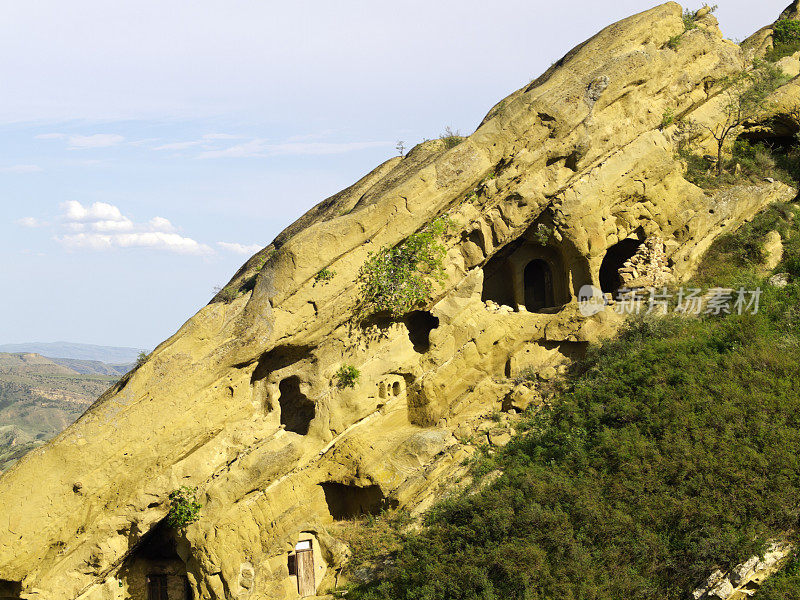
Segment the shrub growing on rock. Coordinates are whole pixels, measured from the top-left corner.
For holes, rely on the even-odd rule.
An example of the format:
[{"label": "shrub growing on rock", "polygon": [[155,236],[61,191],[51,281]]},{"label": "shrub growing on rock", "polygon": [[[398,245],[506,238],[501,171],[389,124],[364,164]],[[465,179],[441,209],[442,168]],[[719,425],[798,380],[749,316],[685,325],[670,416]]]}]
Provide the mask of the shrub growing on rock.
[{"label": "shrub growing on rock", "polygon": [[396,246],[385,248],[371,255],[361,269],[358,278],[361,294],[360,314],[365,317],[376,313],[387,312],[393,316],[400,316],[425,303],[431,296],[434,283],[443,281],[446,277],[443,264],[446,251],[440,239],[449,227],[450,221],[446,218],[440,217]]},{"label": "shrub growing on rock", "polygon": [[202,507],[197,501],[196,494],[196,488],[191,488],[187,486],[183,486],[178,489],[173,491],[169,494],[170,508],[167,517],[167,522],[171,527],[178,528],[184,527],[196,521],[199,516],[199,512]]},{"label": "shrub growing on rock", "polygon": [[354,365],[342,365],[335,374],[335,377],[337,381],[337,386],[341,389],[349,387],[354,389],[360,377],[360,371]]},{"label": "shrub growing on rock", "polygon": [[327,283],[333,279],[335,275],[335,271],[331,270],[326,267],[321,270],[315,275],[314,280],[314,286],[318,283],[323,284]]},{"label": "shrub growing on rock", "polygon": [[784,19],[777,22],[773,28],[773,48],[769,50],[766,56],[767,60],[774,62],[786,56],[792,55],[800,49],[800,21],[789,19]]}]

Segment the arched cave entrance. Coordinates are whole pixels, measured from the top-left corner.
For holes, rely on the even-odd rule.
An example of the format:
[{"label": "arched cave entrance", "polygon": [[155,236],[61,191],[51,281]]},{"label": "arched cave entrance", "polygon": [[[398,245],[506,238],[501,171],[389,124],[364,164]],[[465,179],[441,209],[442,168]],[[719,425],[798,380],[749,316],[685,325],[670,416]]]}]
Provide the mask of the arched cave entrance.
[{"label": "arched cave entrance", "polygon": [[300,377],[293,375],[282,380],[279,385],[280,423],[284,425],[286,430],[303,435],[308,433],[310,423],[315,415],[315,403],[305,396],[300,389]]},{"label": "arched cave entrance", "polygon": [[125,563],[119,573],[120,586],[127,595],[125,597],[134,600],[191,600],[195,597],[188,579],[186,565],[178,553],[176,541],[169,527],[162,523],[147,534],[139,546]]},{"label": "arched cave entrance", "polygon": [[619,273],[625,262],[635,255],[642,242],[637,239],[631,238],[622,240],[608,249],[600,267],[599,277],[601,290],[605,293],[615,294],[622,286],[623,281]]},{"label": "arched cave entrance", "polygon": [[538,224],[529,228],[523,236],[501,248],[483,267],[483,279],[482,300],[519,309],[523,307],[530,312],[556,312],[559,307],[569,302],[571,297],[572,272],[565,262],[565,243],[556,244],[549,237],[544,241],[540,234],[541,228]]},{"label": "arched cave entrance", "polygon": [[526,309],[531,312],[537,312],[545,308],[553,307],[555,304],[555,297],[553,283],[553,275],[549,264],[544,259],[534,259],[528,263],[524,270],[524,299]]}]

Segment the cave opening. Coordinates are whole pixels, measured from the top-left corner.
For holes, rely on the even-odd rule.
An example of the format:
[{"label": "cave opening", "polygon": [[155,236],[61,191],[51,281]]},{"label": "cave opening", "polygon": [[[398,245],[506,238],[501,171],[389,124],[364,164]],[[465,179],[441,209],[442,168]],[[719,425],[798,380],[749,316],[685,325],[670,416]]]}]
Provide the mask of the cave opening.
[{"label": "cave opening", "polygon": [[523,278],[524,282],[524,297],[526,309],[531,312],[538,312],[545,308],[552,307],[555,305],[555,298],[553,282],[553,275],[549,264],[544,259],[534,259],[527,264],[524,270]]},{"label": "cave opening", "polygon": [[9,580],[4,580],[0,579],[0,600],[20,600],[22,590],[22,586],[21,582]]},{"label": "cave opening", "polygon": [[419,353],[427,352],[430,348],[430,332],[439,326],[439,318],[434,316],[428,311],[417,310],[419,311],[413,311],[405,315],[404,322],[408,330],[409,338],[413,345],[415,351]]},{"label": "cave opening", "polygon": [[501,306],[516,306],[513,283],[512,266],[505,252],[503,252],[492,257],[487,263],[483,269],[484,273],[484,279],[482,293],[482,302],[492,301]]},{"label": "cave opening", "polygon": [[322,487],[329,512],[335,520],[344,520],[353,519],[366,515],[379,515],[383,509],[397,505],[387,500],[378,485],[359,486],[343,484],[336,482],[324,482],[319,485]]},{"label": "cave opening", "polygon": [[282,380],[279,385],[280,423],[285,426],[286,430],[302,435],[307,435],[311,421],[315,416],[315,404],[300,389],[301,380],[298,376],[293,375]]},{"label": "cave opening", "polygon": [[602,292],[614,294],[623,286],[623,280],[618,271],[625,265],[623,264],[634,256],[641,245],[641,241],[633,238],[627,238],[608,248],[601,264],[599,275],[600,285]]},{"label": "cave opening", "polygon": [[134,600],[191,600],[195,597],[188,579],[186,564],[177,551],[177,543],[170,528],[162,522],[145,535],[144,539],[124,565],[119,574],[121,580],[120,588],[125,584],[127,596]]}]

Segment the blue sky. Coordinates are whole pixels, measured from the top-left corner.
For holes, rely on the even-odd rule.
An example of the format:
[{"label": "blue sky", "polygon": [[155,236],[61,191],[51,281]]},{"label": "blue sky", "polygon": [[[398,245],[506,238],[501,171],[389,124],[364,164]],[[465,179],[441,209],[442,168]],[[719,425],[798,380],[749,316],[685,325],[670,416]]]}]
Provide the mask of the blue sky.
[{"label": "blue sky", "polygon": [[[248,256],[315,203],[342,189],[391,156],[398,139],[408,146],[441,133],[447,125],[470,134],[492,105],[545,70],[565,52],[609,23],[655,5],[649,1],[619,0],[613,3],[566,0],[558,3],[511,0],[492,4],[467,0],[432,2],[276,2],[261,0],[140,0],[133,2],[32,0],[5,4],[0,29],[0,237],[1,300],[0,343],[58,340],[151,348],[171,334],[211,298],[214,286],[223,285]],[[775,18],[789,1],[719,0],[718,18],[727,37],[743,38]]]}]

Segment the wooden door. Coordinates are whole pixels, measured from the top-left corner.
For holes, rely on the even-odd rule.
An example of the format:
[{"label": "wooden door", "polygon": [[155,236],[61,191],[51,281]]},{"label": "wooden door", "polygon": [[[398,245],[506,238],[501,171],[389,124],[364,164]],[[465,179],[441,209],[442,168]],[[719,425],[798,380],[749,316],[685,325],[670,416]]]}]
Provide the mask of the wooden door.
[{"label": "wooden door", "polygon": [[296,568],[297,574],[298,590],[300,597],[314,596],[316,592],[313,555],[313,550],[298,550],[296,553]]},{"label": "wooden door", "polygon": [[147,594],[148,600],[169,600],[167,583],[168,583],[166,575],[158,574],[160,575],[149,575],[147,581]]}]

